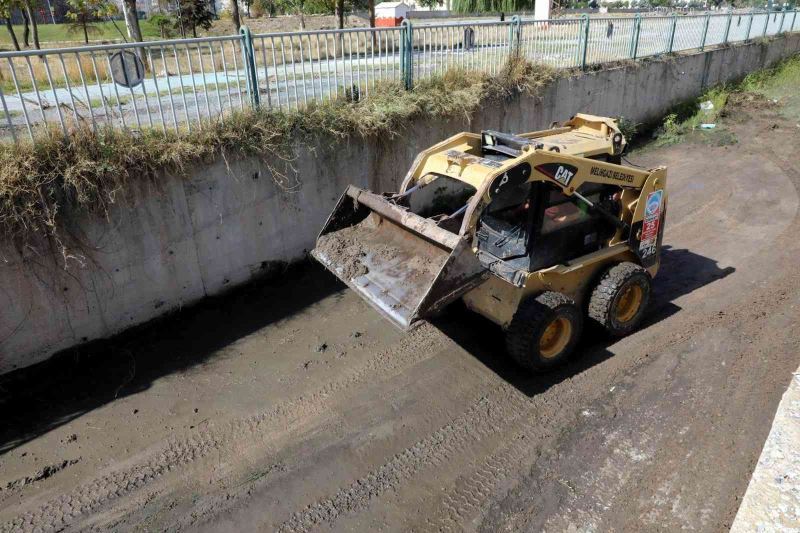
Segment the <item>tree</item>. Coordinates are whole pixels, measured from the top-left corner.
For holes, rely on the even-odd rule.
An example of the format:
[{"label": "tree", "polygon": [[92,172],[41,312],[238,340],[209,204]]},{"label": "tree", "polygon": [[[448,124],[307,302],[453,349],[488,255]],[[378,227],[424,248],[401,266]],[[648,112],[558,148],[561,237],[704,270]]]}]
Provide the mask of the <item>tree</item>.
[{"label": "tree", "polygon": [[337,29],[344,29],[344,0],[336,0],[336,5],[335,9],[337,20]]},{"label": "tree", "polygon": [[368,0],[369,25],[373,28],[375,27],[375,1],[373,0]]},{"label": "tree", "polygon": [[197,37],[196,28],[200,27],[207,30],[211,27],[214,16],[206,0],[178,0],[177,4],[176,21],[176,29],[180,30],[183,37],[186,37],[187,28],[191,30],[193,37]]},{"label": "tree", "polygon": [[231,6],[231,14],[234,25],[237,33],[239,32],[241,26],[240,13],[238,4],[238,0],[230,0]]},{"label": "tree", "polygon": [[279,0],[279,6],[287,13],[292,13],[299,17],[300,31],[305,30],[306,25],[305,24],[304,14],[305,0]]},{"label": "tree", "polygon": [[107,0],[67,0],[68,9],[67,18],[73,21],[70,31],[82,31],[85,44],[89,44],[89,33],[99,33],[98,28],[92,23],[96,21],[111,17],[116,14],[117,10],[115,5]]},{"label": "tree", "polygon": [[274,17],[276,13],[276,6],[274,0],[252,0],[252,12],[254,17],[258,17],[262,16],[266,13],[270,19]]},{"label": "tree", "polygon": [[20,51],[20,46],[15,33],[11,19],[13,9],[16,7],[15,3],[10,0],[0,0],[0,16],[4,19],[7,30],[10,36],[15,49],[15,50]]},{"label": "tree", "polygon": [[142,42],[143,40],[138,18],[138,15],[136,7],[136,0],[123,0],[123,11],[124,17],[129,39],[134,42]]},{"label": "tree", "polygon": [[20,3],[20,11],[23,21],[23,41],[26,48],[30,46],[30,25],[28,17],[26,12]]},{"label": "tree", "polygon": [[33,11],[37,4],[37,0],[22,0],[23,8],[26,16],[30,22],[32,30],[34,46],[38,51],[41,48],[39,40],[38,29],[38,24],[35,18]]},{"label": "tree", "polygon": [[462,13],[495,12],[514,12],[524,10],[534,10],[534,0],[452,0],[451,10],[455,12]]},{"label": "tree", "polygon": [[172,16],[161,13],[157,13],[150,16],[149,21],[150,23],[159,29],[160,37],[163,39],[167,39],[172,37],[172,33],[176,26],[176,21]]}]

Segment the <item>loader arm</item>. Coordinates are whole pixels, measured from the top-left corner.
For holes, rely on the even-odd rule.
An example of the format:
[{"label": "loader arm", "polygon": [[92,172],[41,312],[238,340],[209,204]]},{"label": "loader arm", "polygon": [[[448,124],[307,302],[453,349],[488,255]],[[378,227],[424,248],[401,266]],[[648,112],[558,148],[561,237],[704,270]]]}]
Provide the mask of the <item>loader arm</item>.
[{"label": "loader arm", "polygon": [[[625,166],[594,159],[549,151],[538,150],[532,161],[534,171],[547,178],[560,187],[566,195],[570,195],[584,183],[589,182],[640,189],[651,175],[653,171]],[[564,180],[558,180],[551,169],[557,169],[557,165],[569,165],[575,169],[573,177],[565,182]]]}]

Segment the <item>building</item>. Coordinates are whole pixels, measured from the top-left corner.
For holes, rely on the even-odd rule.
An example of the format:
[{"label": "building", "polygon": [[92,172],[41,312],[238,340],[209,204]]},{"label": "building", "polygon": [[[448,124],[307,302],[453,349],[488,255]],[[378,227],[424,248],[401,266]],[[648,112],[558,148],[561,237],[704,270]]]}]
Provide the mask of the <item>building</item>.
[{"label": "building", "polygon": [[381,2],[375,6],[375,25],[378,27],[392,27],[399,26],[408,16],[410,9],[409,5],[402,1],[396,1],[394,2]]}]

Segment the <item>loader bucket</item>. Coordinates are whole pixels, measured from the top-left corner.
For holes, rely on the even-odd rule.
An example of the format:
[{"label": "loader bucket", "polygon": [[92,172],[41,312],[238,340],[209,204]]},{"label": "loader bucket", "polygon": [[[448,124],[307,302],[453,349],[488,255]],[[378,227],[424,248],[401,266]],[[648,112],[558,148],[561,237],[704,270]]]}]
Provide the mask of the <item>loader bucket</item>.
[{"label": "loader bucket", "polygon": [[419,216],[381,196],[350,186],[344,193],[319,236],[312,256],[320,262],[394,324],[404,330],[412,328],[419,320],[431,316],[486,279],[487,272],[480,264],[466,239],[441,228],[433,221]]}]

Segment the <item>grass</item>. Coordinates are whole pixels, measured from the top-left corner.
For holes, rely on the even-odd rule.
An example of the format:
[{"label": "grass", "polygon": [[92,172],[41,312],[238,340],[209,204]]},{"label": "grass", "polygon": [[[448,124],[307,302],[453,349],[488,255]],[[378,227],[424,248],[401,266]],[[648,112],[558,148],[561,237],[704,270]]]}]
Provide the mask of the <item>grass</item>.
[{"label": "grass", "polygon": [[218,157],[257,156],[274,167],[273,175],[280,186],[291,175],[296,141],[312,145],[320,140],[331,142],[351,136],[393,138],[415,118],[469,117],[487,101],[505,99],[521,93],[535,93],[554,77],[554,70],[515,59],[505,65],[501,74],[495,77],[455,69],[422,82],[412,91],[405,91],[398,83],[384,83],[370,98],[355,102],[335,100],[314,105],[297,112],[243,112],[189,132],[164,134],[157,130],[143,130],[132,143],[131,133],[108,129],[95,134],[87,126],[75,125],[67,137],[54,128],[44,131],[35,143],[0,145],[0,232],[21,247],[44,240],[60,251],[66,263],[81,247],[67,229],[72,221],[85,213],[109,218],[112,206],[128,196],[139,185],[158,187],[164,172],[185,176],[190,168]]},{"label": "grass", "polygon": [[783,102],[782,113],[786,115],[800,116],[800,92],[798,88],[800,84],[800,54],[777,65],[772,68],[752,73],[745,78],[741,84],[742,91],[762,96],[772,100],[779,100]]},{"label": "grass", "polygon": [[[659,128],[655,132],[655,145],[660,146],[681,143],[689,137],[693,140],[717,145],[734,144],[736,140],[731,131],[720,123],[729,99],[739,101],[743,99],[764,98],[783,102],[782,109],[783,114],[800,115],[800,94],[797,89],[800,84],[800,53],[784,60],[772,67],[751,73],[738,83],[713,87],[696,99],[678,105],[667,114]],[[705,111],[700,108],[700,103],[708,101],[714,105],[712,111]],[[715,129],[706,130],[699,127],[705,123],[712,123],[716,125]]]},{"label": "grass", "polygon": [[[708,140],[716,139],[729,141],[733,138],[723,135],[724,129],[718,124],[720,115],[724,109],[732,89],[725,86],[720,86],[708,90],[696,99],[677,106],[669,113],[665,117],[661,127],[656,131],[657,137],[655,142],[656,146],[675,144],[682,141],[687,134],[697,134]],[[701,109],[700,104],[711,101],[712,109],[706,110]],[[715,128],[711,130],[701,129],[701,124],[714,124]]]},{"label": "grass", "polygon": [[[79,44],[83,44],[83,36],[80,28],[76,31],[71,29],[72,25],[67,23],[53,24],[47,24],[39,23],[38,28],[40,44],[72,42]],[[98,31],[89,33],[90,42],[122,41],[122,38],[111,21],[92,23]],[[158,28],[147,20],[140,20],[140,26],[144,39],[149,40],[160,39],[160,34]],[[0,31],[0,46],[9,50],[13,47],[11,36],[3,27]],[[13,25],[18,40],[22,47],[23,25]],[[124,34],[126,30],[124,21],[115,21]],[[31,46],[33,38],[31,34]]]}]

